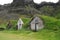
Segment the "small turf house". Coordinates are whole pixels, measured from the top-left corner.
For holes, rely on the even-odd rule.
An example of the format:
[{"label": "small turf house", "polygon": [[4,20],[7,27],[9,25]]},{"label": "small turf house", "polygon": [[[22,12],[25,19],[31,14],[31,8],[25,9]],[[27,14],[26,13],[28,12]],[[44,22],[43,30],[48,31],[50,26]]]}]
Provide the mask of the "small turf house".
[{"label": "small turf house", "polygon": [[22,29],[23,24],[24,24],[22,20],[23,19],[19,19],[17,24],[17,28],[18,30]]},{"label": "small turf house", "polygon": [[44,27],[43,22],[39,17],[35,17],[31,19],[33,20],[30,21],[30,26],[31,30],[36,31],[40,30],[38,29],[43,29]]}]

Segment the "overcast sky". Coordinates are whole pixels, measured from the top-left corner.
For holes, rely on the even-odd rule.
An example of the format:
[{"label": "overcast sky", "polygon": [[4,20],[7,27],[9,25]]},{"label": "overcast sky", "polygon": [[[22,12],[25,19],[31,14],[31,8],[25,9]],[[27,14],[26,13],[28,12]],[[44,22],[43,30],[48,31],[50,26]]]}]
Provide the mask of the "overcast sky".
[{"label": "overcast sky", "polygon": [[[34,0],[34,2],[38,4],[44,1],[48,2],[52,2],[56,3],[60,0]],[[10,3],[14,0],[0,0],[0,3],[1,5]]]},{"label": "overcast sky", "polygon": [[0,0],[0,3],[1,5],[10,3],[14,0]]},{"label": "overcast sky", "polygon": [[40,4],[40,3],[45,1],[46,2],[51,2],[56,3],[60,0],[34,0],[35,3]]}]

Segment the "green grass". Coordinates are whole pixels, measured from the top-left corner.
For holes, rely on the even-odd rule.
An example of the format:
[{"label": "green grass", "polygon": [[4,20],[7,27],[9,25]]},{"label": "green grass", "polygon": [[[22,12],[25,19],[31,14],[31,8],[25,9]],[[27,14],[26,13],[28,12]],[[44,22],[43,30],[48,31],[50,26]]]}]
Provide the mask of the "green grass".
[{"label": "green grass", "polygon": [[[21,32],[22,31],[0,31],[0,40],[58,40],[60,39],[59,36],[60,37],[58,33],[60,32],[57,31],[55,32],[51,30],[42,29],[44,30],[40,30],[39,32],[25,31]],[[58,38],[59,38],[59,39],[58,39]]]},{"label": "green grass", "polygon": [[[23,29],[18,31],[18,30],[4,30],[4,31],[0,31],[0,40],[60,40],[60,19],[57,19],[52,17],[44,16],[44,15],[38,17],[41,17],[44,23],[44,26],[45,28],[41,30],[38,31],[38,32],[33,32],[33,31],[27,29],[27,27],[29,26],[29,22],[30,22],[31,18],[21,18],[23,21],[24,22]],[[17,20],[11,20],[12,23],[14,28],[15,27],[17,23]],[[2,27],[2,26],[5,26],[6,27],[6,23],[3,24],[2,25],[0,25]],[[27,29],[27,30],[26,30]]]},{"label": "green grass", "polygon": [[53,17],[43,16],[44,15],[40,16],[42,19],[44,23],[45,28],[48,29],[52,30],[56,29],[60,29],[60,19],[57,19]]}]

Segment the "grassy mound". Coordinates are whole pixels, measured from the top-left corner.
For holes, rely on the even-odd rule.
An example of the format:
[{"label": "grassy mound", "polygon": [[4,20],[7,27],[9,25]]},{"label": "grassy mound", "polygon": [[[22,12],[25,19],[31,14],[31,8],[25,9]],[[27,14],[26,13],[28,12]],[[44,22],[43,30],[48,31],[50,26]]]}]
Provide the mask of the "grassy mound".
[{"label": "grassy mound", "polygon": [[58,19],[51,17],[45,16],[41,15],[43,16],[40,16],[44,22],[44,25],[46,29],[48,29],[53,30],[51,29],[55,30],[60,29],[60,19]]},{"label": "grassy mound", "polygon": [[[53,30],[59,30],[60,28],[60,19],[57,19],[52,17],[41,15],[38,16],[43,20],[44,24],[44,28],[46,29]],[[23,21],[24,22],[23,29],[25,29],[29,27],[29,22],[30,22],[32,18],[28,18],[22,17],[21,18]],[[15,28],[17,24],[18,20],[9,20],[11,21],[13,26],[11,27]],[[7,24],[7,22],[0,24],[0,27],[2,27],[6,28]]]}]

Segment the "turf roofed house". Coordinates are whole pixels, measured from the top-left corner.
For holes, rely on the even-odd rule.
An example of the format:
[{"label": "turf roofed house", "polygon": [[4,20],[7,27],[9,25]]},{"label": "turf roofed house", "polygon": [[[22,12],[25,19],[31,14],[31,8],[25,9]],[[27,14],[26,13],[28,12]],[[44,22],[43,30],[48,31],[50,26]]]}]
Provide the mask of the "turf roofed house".
[{"label": "turf roofed house", "polygon": [[30,26],[31,30],[36,31],[40,30],[38,29],[43,29],[44,27],[43,22],[40,18],[36,16],[37,17],[32,18],[32,20],[30,22]]},{"label": "turf roofed house", "polygon": [[19,19],[17,24],[17,28],[18,30],[22,29],[23,24],[24,24],[22,20],[23,19]]}]

